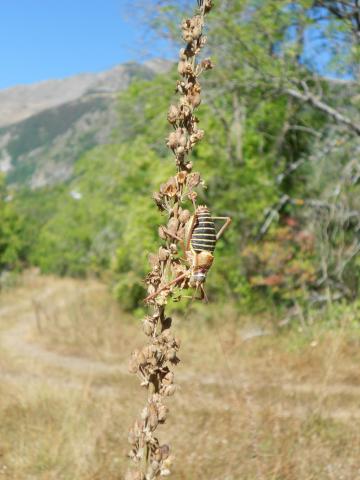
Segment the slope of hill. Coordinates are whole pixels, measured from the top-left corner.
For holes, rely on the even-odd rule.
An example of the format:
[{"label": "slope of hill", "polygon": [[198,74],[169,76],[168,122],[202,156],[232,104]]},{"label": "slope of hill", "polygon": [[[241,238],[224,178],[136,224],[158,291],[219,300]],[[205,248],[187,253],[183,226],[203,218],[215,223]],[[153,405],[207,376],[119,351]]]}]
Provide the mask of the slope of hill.
[{"label": "slope of hill", "polygon": [[120,65],[111,70],[95,74],[82,74],[62,80],[52,80],[32,85],[15,87],[0,92],[0,171],[5,172],[8,184],[28,185],[33,188],[65,181],[71,177],[74,162],[82,153],[96,145],[107,143],[116,124],[116,102],[117,92],[126,89],[134,79],[151,79],[155,74],[168,68],[169,62],[156,60],[141,65],[134,63]]}]

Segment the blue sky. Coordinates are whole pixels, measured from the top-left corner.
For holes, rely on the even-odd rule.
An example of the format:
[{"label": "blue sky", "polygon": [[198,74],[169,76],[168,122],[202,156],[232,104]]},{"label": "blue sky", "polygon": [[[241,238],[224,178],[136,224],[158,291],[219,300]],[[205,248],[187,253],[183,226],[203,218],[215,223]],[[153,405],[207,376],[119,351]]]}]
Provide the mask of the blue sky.
[{"label": "blue sky", "polygon": [[[36,82],[53,78],[61,78],[83,72],[95,72],[107,69],[117,64],[132,60],[141,61],[149,57],[149,51],[153,56],[173,58],[175,51],[168,45],[148,36],[142,25],[135,22],[136,13],[129,11],[127,5],[135,4],[137,0],[0,0],[0,89],[20,84]],[[307,51],[310,57],[316,58],[316,64],[312,67],[323,73],[329,74],[326,64],[329,59],[329,53],[323,45],[318,45],[310,31],[307,37]],[[147,0],[150,7],[153,0]]]},{"label": "blue sky", "polygon": [[144,41],[145,31],[128,18],[125,0],[2,0],[0,8],[0,89],[23,83],[31,83],[52,78],[61,78],[82,72],[101,71],[119,63],[134,60],[144,60],[153,45],[153,39]]}]

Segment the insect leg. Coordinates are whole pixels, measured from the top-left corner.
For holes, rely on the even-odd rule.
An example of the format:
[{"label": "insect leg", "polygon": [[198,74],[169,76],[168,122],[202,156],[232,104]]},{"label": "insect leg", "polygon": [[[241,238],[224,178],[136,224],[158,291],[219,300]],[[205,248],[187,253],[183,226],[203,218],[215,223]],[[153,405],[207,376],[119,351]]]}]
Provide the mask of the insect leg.
[{"label": "insect leg", "polygon": [[199,300],[203,300],[205,304],[206,303],[209,303],[209,301],[205,291],[204,285],[202,283],[200,287],[201,291],[201,295],[199,299]]},{"label": "insect leg", "polygon": [[225,220],[225,222],[219,231],[216,235],[216,240],[219,240],[223,234],[230,224],[232,220],[230,217],[212,217],[212,220]]},{"label": "insect leg", "polygon": [[185,258],[185,244],[184,239],[181,238],[176,235],[171,233],[168,229],[164,228],[164,232],[169,236],[178,241],[179,241],[182,251],[183,249],[184,256]]},{"label": "insect leg", "polygon": [[144,299],[144,302],[148,302],[148,301],[153,299],[154,298],[160,293],[167,288],[175,284],[186,277],[188,273],[184,273],[176,278],[172,281],[168,283],[163,286],[158,290],[154,293],[150,295]]}]

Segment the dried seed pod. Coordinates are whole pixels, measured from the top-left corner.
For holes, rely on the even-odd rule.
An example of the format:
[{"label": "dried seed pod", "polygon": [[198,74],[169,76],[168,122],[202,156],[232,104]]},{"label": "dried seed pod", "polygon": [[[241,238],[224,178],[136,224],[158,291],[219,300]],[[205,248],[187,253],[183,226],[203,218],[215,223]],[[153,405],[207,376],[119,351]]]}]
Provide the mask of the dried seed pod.
[{"label": "dried seed pod", "polygon": [[141,365],[141,366],[146,364],[147,362],[147,357],[142,350],[137,356],[138,364]]},{"label": "dried seed pod", "polygon": [[179,60],[178,67],[178,73],[183,76],[185,72],[186,68],[186,61],[181,60],[180,62]]},{"label": "dried seed pod", "polygon": [[204,13],[209,13],[213,7],[214,5],[212,0],[205,0],[204,9]]},{"label": "dried seed pod", "polygon": [[167,304],[168,299],[167,298],[169,294],[170,289],[167,289],[160,292],[161,293],[157,296],[156,300],[156,304],[160,307],[161,307]]},{"label": "dried seed pod", "polygon": [[158,256],[160,261],[165,261],[169,258],[170,252],[166,248],[160,247],[159,250]]},{"label": "dried seed pod", "polygon": [[185,210],[182,211],[179,217],[179,219],[182,224],[186,224],[190,218],[191,216],[190,211],[185,209]]},{"label": "dried seed pod", "polygon": [[187,59],[186,51],[185,48],[181,48],[179,51],[179,59],[183,61],[186,61]]},{"label": "dried seed pod", "polygon": [[161,446],[160,449],[162,457],[162,460],[166,460],[169,457],[170,453],[170,447],[166,444],[165,444]]},{"label": "dried seed pod", "polygon": [[172,217],[169,221],[167,226],[167,230],[173,235],[176,235],[177,229],[178,231],[179,223],[179,219],[177,218]]},{"label": "dried seed pod", "polygon": [[175,149],[178,145],[178,137],[176,133],[177,132],[171,132],[168,137],[167,140],[167,146],[172,149]]},{"label": "dried seed pod", "polygon": [[162,459],[162,454],[160,449],[158,449],[160,448],[156,449],[154,454],[153,457],[154,460],[160,463]]},{"label": "dried seed pod", "polygon": [[175,177],[171,177],[166,183],[161,186],[161,190],[163,194],[164,195],[170,198],[174,197],[176,195],[177,191],[177,186]]},{"label": "dried seed pod", "polygon": [[214,66],[211,60],[212,59],[203,59],[201,63],[201,68],[204,70],[209,70],[214,68]]},{"label": "dried seed pod", "polygon": [[168,385],[163,388],[163,392],[164,396],[173,396],[176,390],[176,386],[174,385]]},{"label": "dried seed pod", "polygon": [[190,136],[190,142],[191,146],[193,146],[197,143],[203,139],[204,135],[204,131],[202,130],[197,130],[196,132],[191,135]]},{"label": "dried seed pod", "polygon": [[166,359],[169,361],[174,361],[176,358],[176,350],[172,348],[170,349],[166,352]]},{"label": "dried seed pod", "polygon": [[160,463],[155,460],[151,462],[151,470],[154,472],[158,472],[160,468]]},{"label": "dried seed pod", "polygon": [[164,229],[165,228],[164,226],[160,226],[158,229],[158,234],[161,239],[165,240],[167,239],[167,235]]},{"label": "dried seed pod", "polygon": [[158,406],[158,419],[160,423],[164,423],[167,417],[168,412],[168,408],[164,405],[162,404]]},{"label": "dried seed pod", "polygon": [[153,431],[156,429],[156,428],[158,424],[158,411],[154,403],[150,403],[149,408],[148,406],[149,413],[148,420],[148,424],[152,432]]},{"label": "dried seed pod", "polygon": [[187,186],[190,188],[194,188],[198,186],[201,180],[201,177],[199,173],[198,172],[194,172],[190,174],[189,174],[187,178]]},{"label": "dried seed pod", "polygon": [[169,385],[173,384],[174,380],[174,373],[170,371],[163,377],[162,382],[165,385]]},{"label": "dried seed pod", "polygon": [[[169,249],[170,247],[170,251],[172,255],[176,255],[178,252],[177,245],[175,243],[171,243]],[[181,239],[180,233],[181,233],[179,229],[178,231],[178,235]]]},{"label": "dried seed pod", "polygon": [[144,319],[143,324],[143,329],[144,333],[148,336],[152,336],[155,330],[155,325],[153,321],[149,318],[148,317]]},{"label": "dried seed pod", "polygon": [[177,175],[177,180],[179,184],[181,184],[185,183],[186,178],[188,173],[187,172],[187,171],[182,170],[184,171],[180,171]]},{"label": "dried seed pod", "polygon": [[183,81],[178,80],[177,83],[175,93],[186,94],[187,90],[186,83]]},{"label": "dried seed pod", "polygon": [[188,97],[190,103],[193,109],[198,107],[201,103],[201,95],[198,93],[195,94]]},{"label": "dried seed pod", "polygon": [[186,150],[185,147],[181,146],[179,146],[175,151],[176,155],[179,156],[184,154]]},{"label": "dried seed pod", "polygon": [[186,272],[186,268],[184,265],[177,263],[172,263],[171,266],[172,273],[174,276],[178,276],[183,274]]},{"label": "dried seed pod", "polygon": [[167,329],[163,331],[161,335],[161,340],[165,343],[167,343],[172,344],[174,340],[174,337],[170,330],[171,329]]},{"label": "dried seed pod", "polygon": [[169,117],[167,117],[170,124],[175,124],[178,120],[179,115],[179,111],[177,107],[173,105],[171,105],[169,109],[168,116]]},{"label": "dried seed pod", "polygon": [[160,211],[164,211],[165,209],[165,207],[162,195],[158,192],[154,192],[153,195],[153,199],[155,202]]},{"label": "dried seed pod", "polygon": [[151,345],[147,345],[142,349],[141,353],[147,361],[151,358],[152,358],[154,353],[153,350],[153,346]]},{"label": "dried seed pod", "polygon": [[179,100],[179,106],[180,108],[185,107],[183,106],[190,107],[191,109],[191,104],[190,104],[187,96],[182,96]]},{"label": "dried seed pod", "polygon": [[202,32],[202,27],[200,25],[196,25],[193,29],[192,32],[192,36],[193,40],[197,40],[200,36]]},{"label": "dried seed pod", "polygon": [[187,137],[184,129],[181,129],[178,133],[178,145],[184,147],[187,145]]}]

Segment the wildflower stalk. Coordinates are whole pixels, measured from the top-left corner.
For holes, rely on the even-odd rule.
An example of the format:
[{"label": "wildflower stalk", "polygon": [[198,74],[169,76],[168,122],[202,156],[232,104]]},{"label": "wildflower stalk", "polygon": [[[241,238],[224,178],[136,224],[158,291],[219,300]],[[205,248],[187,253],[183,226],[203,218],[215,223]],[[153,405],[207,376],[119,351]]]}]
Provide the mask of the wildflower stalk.
[{"label": "wildflower stalk", "polygon": [[[147,344],[142,349],[133,351],[129,364],[129,371],[139,377],[141,384],[148,392],[147,403],[129,431],[128,439],[131,446],[129,457],[134,461],[134,468],[129,469],[126,475],[126,480],[150,480],[170,474],[171,458],[169,445],[160,443],[154,432],[160,424],[165,424],[168,412],[166,398],[172,396],[176,390],[172,368],[179,363],[178,353],[181,341],[171,332],[172,319],[166,315],[165,308],[168,300],[189,286],[188,266],[181,260],[178,249],[179,243],[185,236],[185,227],[191,216],[190,211],[182,206],[190,201],[195,205],[196,195],[195,188],[202,184],[200,174],[192,171],[193,165],[188,157],[195,145],[202,140],[205,132],[198,127],[199,122],[194,112],[201,102],[201,87],[199,78],[203,72],[214,67],[209,59],[198,62],[197,57],[208,40],[203,33],[205,15],[213,8],[212,0],[198,0],[199,10],[193,17],[182,22],[182,36],[187,45],[180,50],[178,69],[181,79],[177,81],[176,90],[180,97],[177,105],[171,105],[168,114],[168,120],[173,128],[167,139],[167,145],[174,155],[177,171],[153,196],[155,202],[159,210],[167,214],[167,224],[159,227],[159,236],[163,242],[156,254],[151,254],[149,258],[152,269],[146,278],[147,291],[150,298],[148,302],[150,311],[143,321],[143,329],[148,338]],[[150,297],[156,292],[160,292],[156,296]]]}]

